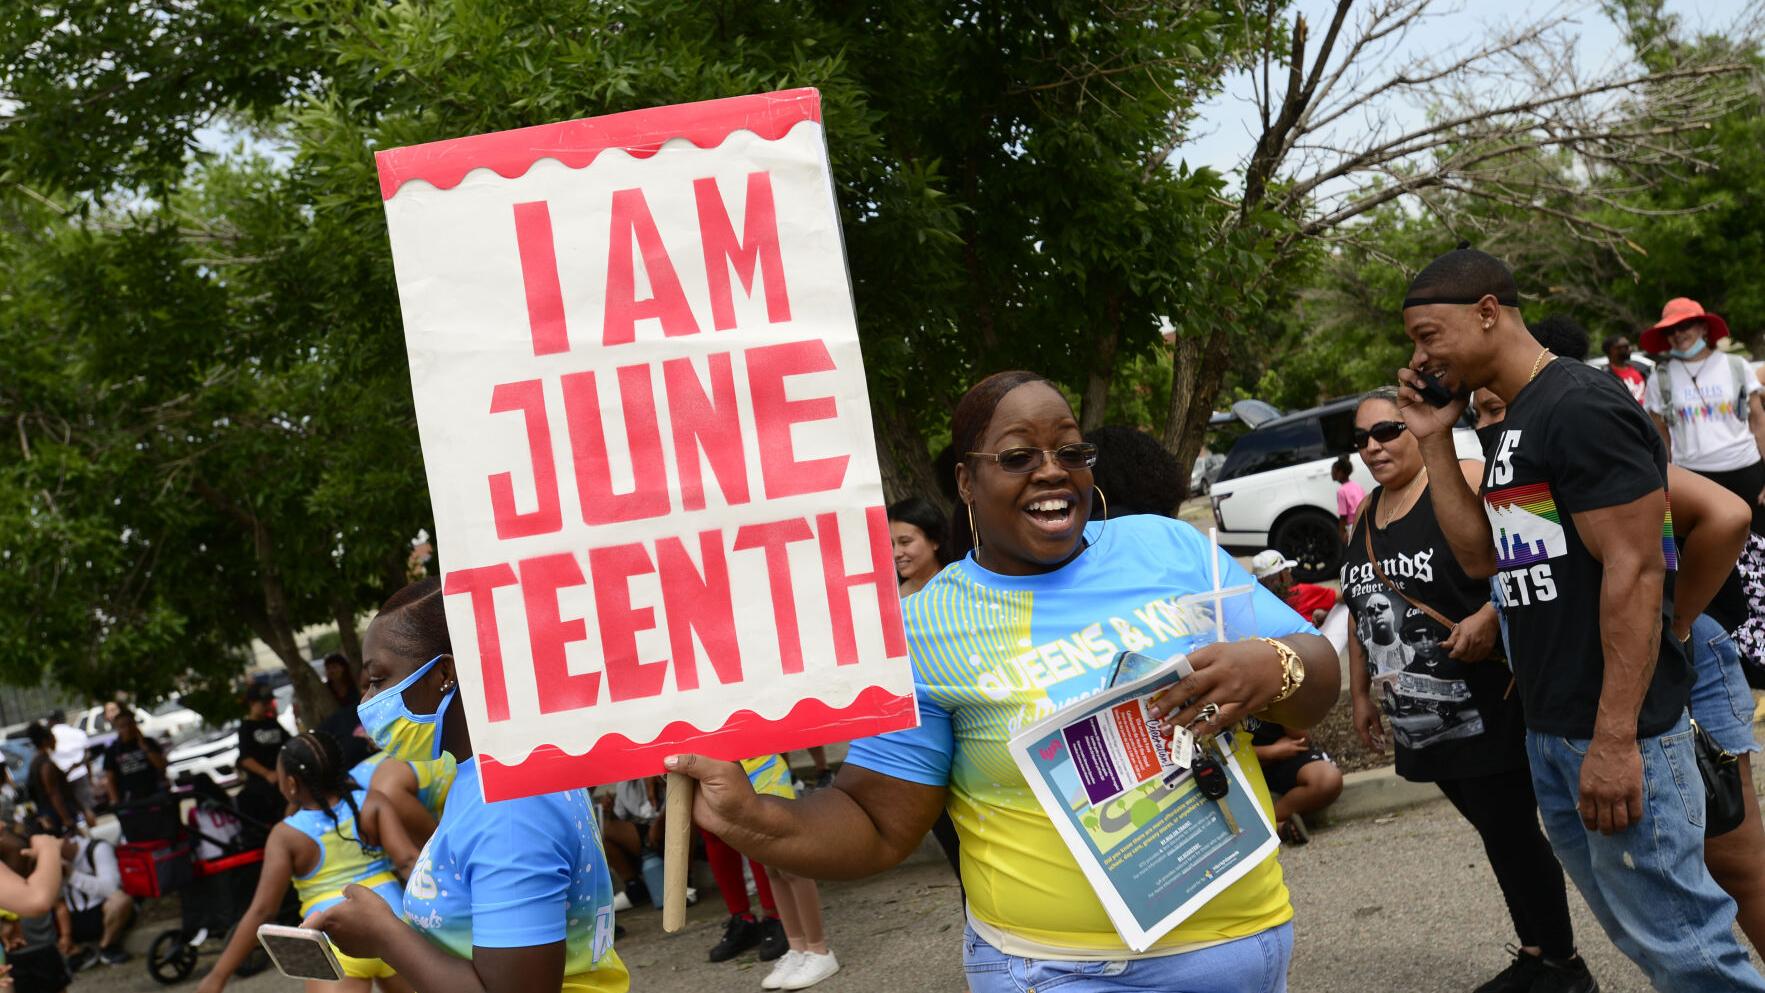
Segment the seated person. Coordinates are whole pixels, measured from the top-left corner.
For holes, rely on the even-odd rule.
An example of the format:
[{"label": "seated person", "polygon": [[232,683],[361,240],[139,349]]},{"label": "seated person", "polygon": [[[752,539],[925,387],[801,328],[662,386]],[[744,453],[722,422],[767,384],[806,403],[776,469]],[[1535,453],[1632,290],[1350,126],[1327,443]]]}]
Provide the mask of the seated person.
[{"label": "seated person", "polygon": [[[123,889],[114,846],[101,839],[80,836],[62,841],[63,876],[62,903],[56,909],[57,923],[61,926],[60,949],[76,972],[95,964],[117,965],[129,961],[130,955],[120,947],[122,935],[134,916],[134,901]],[[77,947],[95,943],[95,947]]]},{"label": "seated person", "polygon": [[1250,719],[1245,722],[1252,735],[1252,743],[1269,789],[1275,796],[1274,806],[1277,830],[1282,840],[1292,845],[1304,845],[1310,838],[1302,815],[1322,810],[1338,799],[1343,787],[1342,773],[1328,755],[1312,747],[1305,731],[1291,731],[1280,724]]},{"label": "seated person", "polygon": [[1279,550],[1269,549],[1258,553],[1252,560],[1250,571],[1262,584],[1315,626],[1321,624],[1331,608],[1335,606],[1338,596],[1334,590],[1318,585],[1295,582],[1291,570],[1298,562],[1287,559]]}]

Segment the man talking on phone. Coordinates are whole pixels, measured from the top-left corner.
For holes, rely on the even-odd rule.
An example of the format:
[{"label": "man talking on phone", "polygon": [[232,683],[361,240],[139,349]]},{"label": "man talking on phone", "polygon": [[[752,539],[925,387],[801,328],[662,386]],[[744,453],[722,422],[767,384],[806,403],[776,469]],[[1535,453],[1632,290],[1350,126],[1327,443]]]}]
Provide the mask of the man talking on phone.
[{"label": "man talking on phone", "polygon": [[[1675,567],[1667,500],[1665,447],[1649,419],[1617,380],[1578,361],[1559,361],[1529,334],[1518,309],[1518,288],[1507,266],[1485,253],[1461,247],[1434,260],[1411,282],[1403,306],[1404,331],[1415,345],[1410,367],[1399,371],[1401,416],[1421,446],[1438,520],[1460,564],[1473,577],[1494,576],[1510,630],[1513,662],[1528,730],[1527,750],[1542,819],[1554,851],[1612,941],[1666,993],[1722,990],[1765,991],[1765,983],[1731,932],[1737,906],[1713,881],[1703,861],[1704,801],[1686,709],[1692,679],[1685,646],[1662,634],[1672,620]],[[1480,495],[1466,485],[1451,436],[1472,389],[1486,388],[1508,404],[1508,413],[1487,452]],[[1448,392],[1441,406],[1424,399],[1427,376]]]}]

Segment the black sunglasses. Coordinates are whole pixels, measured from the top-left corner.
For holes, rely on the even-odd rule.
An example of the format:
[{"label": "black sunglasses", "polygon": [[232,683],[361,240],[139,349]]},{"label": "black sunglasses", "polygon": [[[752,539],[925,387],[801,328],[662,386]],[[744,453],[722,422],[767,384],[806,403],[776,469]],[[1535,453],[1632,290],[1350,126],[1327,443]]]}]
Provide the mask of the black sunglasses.
[{"label": "black sunglasses", "polygon": [[1029,473],[1039,468],[1051,457],[1055,463],[1063,469],[1072,470],[1090,469],[1098,462],[1098,449],[1094,444],[1081,442],[1068,444],[1053,450],[1045,450],[1034,448],[1012,448],[997,453],[969,452],[967,457],[991,459],[996,462],[1003,471],[1015,474]]},{"label": "black sunglasses", "polygon": [[1353,428],[1352,437],[1354,450],[1359,451],[1365,447],[1369,439],[1376,440],[1382,444],[1387,444],[1394,440],[1407,429],[1407,425],[1400,421],[1383,421],[1375,424],[1369,429]]}]

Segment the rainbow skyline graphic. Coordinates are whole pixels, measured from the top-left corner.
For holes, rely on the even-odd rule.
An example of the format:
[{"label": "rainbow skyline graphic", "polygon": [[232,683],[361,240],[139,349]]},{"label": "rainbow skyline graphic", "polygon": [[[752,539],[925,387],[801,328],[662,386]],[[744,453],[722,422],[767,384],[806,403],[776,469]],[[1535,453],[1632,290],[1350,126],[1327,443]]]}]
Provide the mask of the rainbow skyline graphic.
[{"label": "rainbow skyline graphic", "polygon": [[1547,483],[1536,483],[1488,491],[1483,498],[1497,544],[1498,568],[1505,569],[1525,567],[1567,553],[1567,544],[1559,513]]},{"label": "rainbow skyline graphic", "polygon": [[[1499,569],[1525,567],[1566,553],[1567,545],[1560,514],[1547,483],[1538,483],[1489,491],[1484,498],[1497,546]],[[1673,539],[1673,522],[1670,502],[1662,521],[1662,545],[1666,568],[1670,571],[1678,571],[1677,547]]]}]

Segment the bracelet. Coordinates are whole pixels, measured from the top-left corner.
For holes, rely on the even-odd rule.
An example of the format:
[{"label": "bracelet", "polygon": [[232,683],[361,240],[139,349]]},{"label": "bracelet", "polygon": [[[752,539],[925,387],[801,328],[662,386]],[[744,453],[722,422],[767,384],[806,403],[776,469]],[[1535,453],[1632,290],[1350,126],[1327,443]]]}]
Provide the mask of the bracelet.
[{"label": "bracelet", "polygon": [[1302,684],[1305,676],[1305,670],[1303,661],[1296,651],[1284,643],[1274,639],[1265,637],[1258,637],[1254,640],[1264,642],[1276,650],[1282,670],[1282,685],[1280,690],[1268,705],[1278,704],[1292,696]]}]

